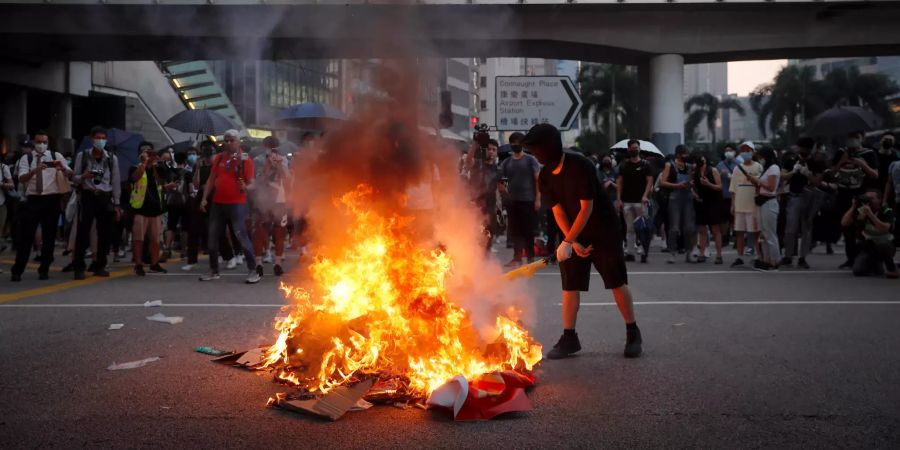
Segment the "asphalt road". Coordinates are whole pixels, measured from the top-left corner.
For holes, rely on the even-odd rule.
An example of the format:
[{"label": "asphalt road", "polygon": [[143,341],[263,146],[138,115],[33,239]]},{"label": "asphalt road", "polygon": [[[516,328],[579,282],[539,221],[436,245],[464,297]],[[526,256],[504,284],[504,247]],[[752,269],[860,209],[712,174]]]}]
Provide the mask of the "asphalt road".
[{"label": "asphalt road", "polygon": [[[77,284],[57,272],[48,284],[29,272],[21,284],[12,285],[5,274],[0,285],[0,448],[90,447],[199,448],[389,448],[898,448],[900,435],[900,282],[883,279],[854,279],[849,273],[832,270],[842,258],[819,255],[809,259],[815,270],[764,274],[712,265],[667,265],[655,254],[648,265],[629,263],[638,319],[645,340],[643,357],[633,360],[623,359],[624,325],[597,275],[591,292],[584,296],[578,329],[584,349],[578,357],[542,363],[533,392],[534,410],[483,423],[454,423],[445,412],[383,407],[349,413],[337,423],[265,408],[266,398],[285,389],[271,381],[271,375],[215,365],[192,349],[200,344],[239,350],[272,341],[272,319],[282,303],[274,277],[267,276],[259,286],[244,286],[242,276],[227,276],[215,283],[200,284],[193,275],[174,274],[137,279],[123,265],[117,278]],[[559,278],[550,267],[530,281],[539,299],[535,335],[549,349],[560,335]],[[135,370],[107,371],[107,365],[155,356],[163,359]],[[186,318],[177,326],[151,322],[144,317],[157,312]],[[161,298],[167,306],[147,310],[142,302]],[[125,323],[122,330],[106,330],[110,323]]]}]

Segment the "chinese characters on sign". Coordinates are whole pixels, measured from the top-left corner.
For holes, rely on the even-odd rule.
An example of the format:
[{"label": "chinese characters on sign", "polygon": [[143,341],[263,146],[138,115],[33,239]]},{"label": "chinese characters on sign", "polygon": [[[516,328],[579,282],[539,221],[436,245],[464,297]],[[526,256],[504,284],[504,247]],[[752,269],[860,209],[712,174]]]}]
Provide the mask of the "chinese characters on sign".
[{"label": "chinese characters on sign", "polygon": [[563,130],[569,129],[577,119],[577,115],[582,103],[576,92],[574,84],[568,77],[554,76],[496,77],[496,112],[495,123],[498,131],[516,131],[527,130],[532,126],[542,123],[550,123]]}]

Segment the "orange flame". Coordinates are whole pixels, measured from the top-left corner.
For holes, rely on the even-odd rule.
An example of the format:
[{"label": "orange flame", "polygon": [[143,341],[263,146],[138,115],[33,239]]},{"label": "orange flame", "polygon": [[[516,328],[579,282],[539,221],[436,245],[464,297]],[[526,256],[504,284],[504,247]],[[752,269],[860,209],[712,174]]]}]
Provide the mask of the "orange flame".
[{"label": "orange flame", "polygon": [[410,394],[424,397],[456,375],[472,378],[487,372],[510,369],[530,370],[541,360],[541,347],[520,324],[505,315],[497,315],[491,346],[486,346],[471,323],[467,311],[447,298],[444,281],[452,275],[453,263],[445,252],[417,247],[408,229],[411,219],[397,215],[384,216],[371,209],[373,189],[364,184],[339,199],[339,205],[348,216],[348,241],[333,257],[318,256],[308,269],[310,280],[306,287],[282,286],[283,293],[294,304],[288,317],[276,323],[279,338],[267,351],[264,367],[277,368],[279,379],[324,393],[350,380],[354,375],[375,374],[408,377]]}]

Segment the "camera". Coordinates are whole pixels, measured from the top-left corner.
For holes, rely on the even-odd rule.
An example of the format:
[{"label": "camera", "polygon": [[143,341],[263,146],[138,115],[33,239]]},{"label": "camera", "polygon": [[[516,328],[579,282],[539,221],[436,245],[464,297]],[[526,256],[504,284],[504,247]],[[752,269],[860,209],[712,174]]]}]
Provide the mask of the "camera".
[{"label": "camera", "polygon": [[95,185],[98,185],[102,183],[102,176],[104,175],[104,171],[102,168],[100,168],[89,170],[93,177],[92,180]]},{"label": "camera", "polygon": [[491,139],[489,132],[489,126],[486,124],[479,124],[474,127],[475,131],[473,134],[473,140],[477,143],[479,148],[475,151],[474,160],[482,162],[486,159],[486,151]]},{"label": "camera", "polygon": [[475,126],[475,131],[473,135],[473,140],[477,142],[480,147],[486,147],[489,143],[491,138],[488,132],[490,127],[486,124],[479,124]]},{"label": "camera", "polygon": [[856,202],[859,207],[869,205],[870,198],[867,195],[863,194],[856,197]]}]

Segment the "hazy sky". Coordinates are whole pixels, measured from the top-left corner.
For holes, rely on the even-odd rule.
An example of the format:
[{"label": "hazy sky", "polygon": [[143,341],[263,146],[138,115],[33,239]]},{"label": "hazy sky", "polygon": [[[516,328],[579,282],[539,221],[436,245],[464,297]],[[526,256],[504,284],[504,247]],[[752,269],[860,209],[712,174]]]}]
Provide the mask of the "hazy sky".
[{"label": "hazy sky", "polygon": [[728,93],[743,96],[747,96],[756,86],[772,81],[779,69],[787,64],[787,60],[764,60],[760,61],[750,61],[728,62]]}]

